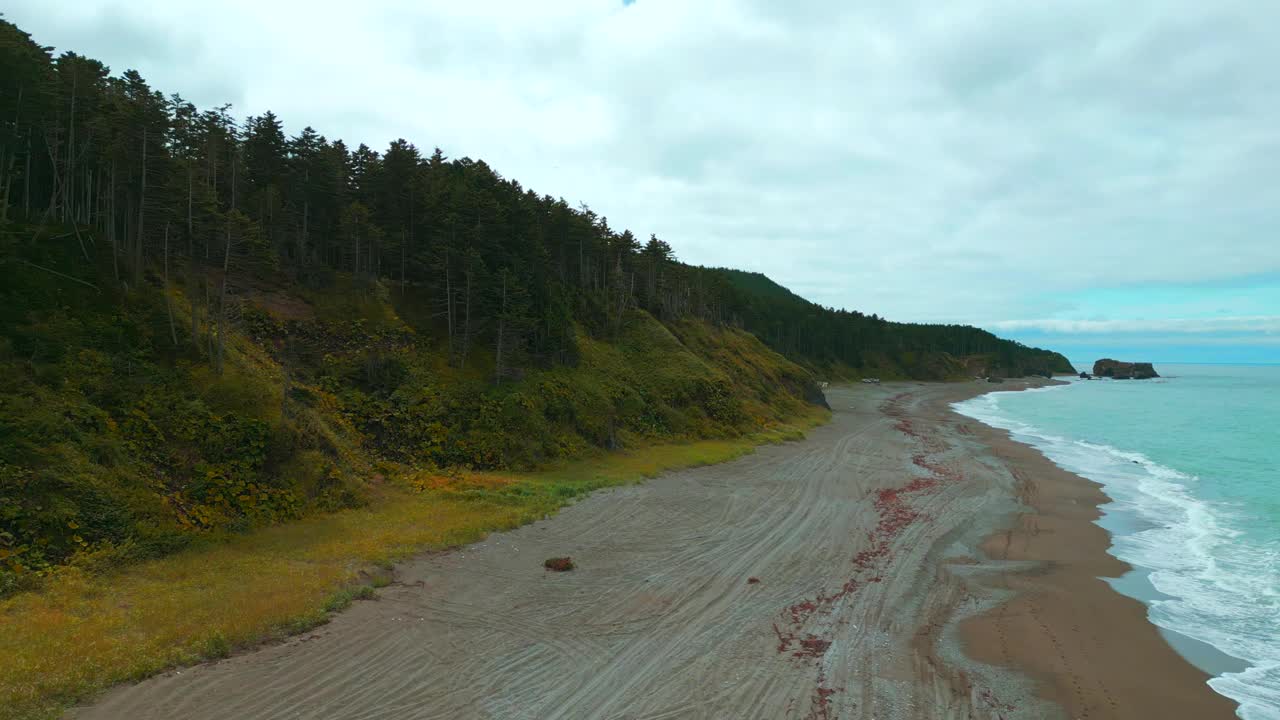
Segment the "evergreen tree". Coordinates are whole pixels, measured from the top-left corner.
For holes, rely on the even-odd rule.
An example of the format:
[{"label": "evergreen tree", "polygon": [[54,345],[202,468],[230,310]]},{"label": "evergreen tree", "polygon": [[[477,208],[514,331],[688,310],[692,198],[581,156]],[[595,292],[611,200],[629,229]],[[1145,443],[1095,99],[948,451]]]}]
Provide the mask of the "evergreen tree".
[{"label": "evergreen tree", "polygon": [[361,143],[353,151],[340,140],[328,140],[310,126],[289,138],[283,120],[269,111],[237,123],[228,104],[201,111],[176,94],[166,99],[132,69],[113,77],[101,63],[69,52],[55,57],[12,24],[0,23],[0,221],[70,224],[87,261],[95,250],[108,253],[113,279],[136,289],[151,272],[168,286],[171,269],[181,268],[189,296],[215,298],[192,306],[189,337],[215,361],[220,348],[197,338],[219,338],[243,286],[300,279],[315,286],[339,273],[351,273],[355,292],[367,292],[380,281],[431,299],[436,328],[452,364],[464,368],[481,346],[494,348],[496,382],[526,362],[574,362],[576,333],[612,336],[624,328],[630,311],[644,310],[669,323],[689,318],[747,329],[781,352],[814,367],[885,368],[921,378],[957,372],[958,358],[980,356],[1004,374],[1068,368],[1062,357],[1000,339],[973,327],[890,324],[877,316],[819,306],[797,297],[762,276],[680,264],[669,244],[653,235],[644,243],[587,207],[533,192],[472,158],[449,159],[438,147],[427,157],[406,139],[395,139],[382,154]]}]

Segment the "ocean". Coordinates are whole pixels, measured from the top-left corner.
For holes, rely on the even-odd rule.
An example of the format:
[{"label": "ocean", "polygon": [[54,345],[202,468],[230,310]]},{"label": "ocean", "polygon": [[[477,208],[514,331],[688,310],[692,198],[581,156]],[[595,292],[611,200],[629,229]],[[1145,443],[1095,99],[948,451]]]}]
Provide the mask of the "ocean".
[{"label": "ocean", "polygon": [[1280,366],[1200,365],[1156,365],[1161,379],[1140,381],[1092,380],[1022,392],[995,392],[956,404],[958,412],[1011,432],[1013,438],[1035,447],[1059,466],[1100,483],[1110,499],[1099,522],[1113,537],[1112,553],[1135,568],[1124,577],[1111,582],[1116,589],[1146,602],[1149,616],[1176,650],[1212,675],[1211,687],[1240,703],[1239,716],[1248,720],[1280,720]]}]

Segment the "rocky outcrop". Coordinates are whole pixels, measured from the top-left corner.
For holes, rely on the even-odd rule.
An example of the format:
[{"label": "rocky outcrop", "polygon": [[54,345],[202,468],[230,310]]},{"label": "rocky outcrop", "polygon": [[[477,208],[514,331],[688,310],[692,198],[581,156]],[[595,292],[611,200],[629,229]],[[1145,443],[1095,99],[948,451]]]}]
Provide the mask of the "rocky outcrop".
[{"label": "rocky outcrop", "polygon": [[815,381],[808,381],[803,388],[803,396],[806,402],[823,407],[830,410],[831,408],[826,398],[821,385]]},{"label": "rocky outcrop", "polygon": [[1094,365],[1093,372],[1094,377],[1106,377],[1116,379],[1147,379],[1160,377],[1151,363],[1134,363],[1117,361],[1113,359],[1106,358],[1098,360]]}]

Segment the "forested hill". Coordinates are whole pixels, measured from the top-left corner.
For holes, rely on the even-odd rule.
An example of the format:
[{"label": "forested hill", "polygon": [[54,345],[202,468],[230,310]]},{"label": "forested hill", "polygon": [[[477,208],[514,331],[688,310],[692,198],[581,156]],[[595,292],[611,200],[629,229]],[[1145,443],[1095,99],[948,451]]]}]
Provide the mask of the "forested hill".
[{"label": "forested hill", "polygon": [[728,305],[733,308],[733,320],[781,353],[836,375],[880,375],[930,379],[966,376],[971,373],[1016,376],[1075,372],[1067,359],[1059,353],[1029,347],[971,326],[894,323],[874,315],[823,307],[798,296],[762,274],[729,269],[715,269],[730,285]]},{"label": "forested hill", "polygon": [[428,156],[406,140],[396,140],[383,152],[328,139],[309,127],[291,138],[272,112],[237,122],[228,106],[200,110],[177,95],[165,96],[132,70],[113,78],[100,62],[68,52],[55,57],[5,22],[0,136],[0,200],[6,217],[79,224],[96,229],[95,241],[111,245],[113,280],[136,285],[165,252],[186,277],[216,273],[219,302],[240,292],[248,277],[274,272],[319,289],[336,271],[423,289],[437,300],[453,355],[459,363],[480,346],[499,345],[497,374],[529,362],[564,362],[572,357],[574,323],[596,333],[616,329],[628,309],[641,308],[664,320],[689,317],[745,327],[773,347],[818,369],[834,365],[926,379],[957,374],[957,365],[938,356],[987,356],[982,368],[1005,374],[1071,370],[1063,357],[1016,345],[972,328],[894,324],[853,312],[826,309],[800,299],[759,276],[678,264],[670,245],[652,236],[646,242],[586,208],[529,190],[471,158],[448,160],[438,148]]},{"label": "forested hill", "polygon": [[1070,369],[1060,356],[1016,345],[971,328],[904,325],[812,305],[759,276],[682,264],[664,240],[639,238],[585,207],[531,191],[480,162],[394,140],[383,152],[326,137],[309,127],[291,136],[271,112],[239,121],[228,106],[204,109],[153,88],[134,70],[114,76],[97,60],[40,46],[15,26],[0,19],[0,595],[19,572],[85,554],[138,556],[167,551],[205,530],[249,526],[364,502],[379,483],[413,468],[523,468],[608,447],[743,434],[804,413],[818,375],[950,378],[978,371],[1015,375]]}]

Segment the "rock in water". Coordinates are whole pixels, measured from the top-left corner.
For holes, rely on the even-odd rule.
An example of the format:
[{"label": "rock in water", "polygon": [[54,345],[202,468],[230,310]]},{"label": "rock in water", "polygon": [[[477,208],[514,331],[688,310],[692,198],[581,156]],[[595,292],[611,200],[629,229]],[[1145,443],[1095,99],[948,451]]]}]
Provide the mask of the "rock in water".
[{"label": "rock in water", "polygon": [[1160,377],[1151,363],[1137,363],[1123,362],[1112,359],[1107,358],[1098,360],[1094,365],[1093,372],[1094,377],[1107,377],[1115,379],[1147,379]]}]

